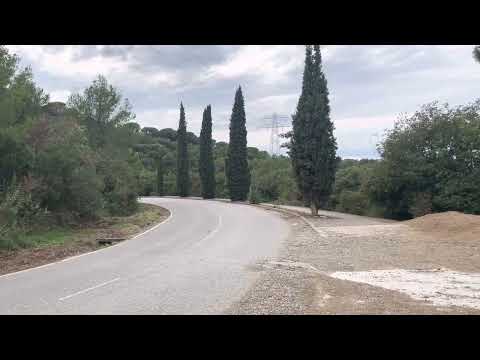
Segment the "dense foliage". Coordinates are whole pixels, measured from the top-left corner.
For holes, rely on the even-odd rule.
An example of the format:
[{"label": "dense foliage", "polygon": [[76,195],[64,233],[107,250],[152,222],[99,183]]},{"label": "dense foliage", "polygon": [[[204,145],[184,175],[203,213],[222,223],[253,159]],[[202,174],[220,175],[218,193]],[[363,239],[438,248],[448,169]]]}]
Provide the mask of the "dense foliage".
[{"label": "dense foliage", "polygon": [[186,130],[185,108],[181,105],[178,131],[170,128],[143,127],[134,122],[135,116],[127,99],[103,77],[99,76],[82,92],[72,95],[66,103],[49,103],[49,96],[35,84],[31,70],[18,68],[19,59],[0,46],[0,248],[22,246],[22,235],[37,226],[56,224],[66,226],[108,215],[122,216],[136,212],[138,196],[171,195],[214,197],[257,202],[272,202],[299,205],[305,204],[362,215],[406,219],[432,212],[451,210],[480,214],[480,102],[453,108],[432,103],[424,106],[412,116],[401,118],[379,145],[380,160],[362,160],[340,159],[335,157],[336,144],[329,115],[328,92],[318,47],[307,47],[302,91],[294,118],[294,128],[288,145],[290,156],[273,156],[254,147],[247,147],[245,109],[241,87],[237,90],[230,123],[230,144],[212,139],[212,117],[210,105],[205,109],[200,137]]},{"label": "dense foliage", "polygon": [[215,197],[215,167],[213,155],[212,130],[212,124],[211,107],[210,105],[204,110],[200,138],[200,149],[199,170],[202,186],[202,197],[206,199],[211,199]]},{"label": "dense foliage", "polygon": [[373,199],[386,207],[385,216],[400,218],[407,218],[422,215],[426,213],[453,210],[463,211],[469,213],[480,213],[480,188],[478,184],[480,173],[480,100],[470,105],[452,108],[447,105],[441,106],[436,103],[425,105],[412,116],[400,119],[395,125],[394,129],[389,131],[384,141],[379,148],[382,160],[376,169],[369,185]]},{"label": "dense foliage", "polygon": [[187,135],[185,113],[184,108],[182,103],[180,106],[180,116],[179,125],[177,133],[177,194],[182,197],[186,197],[190,195],[190,181],[189,158],[187,140]]},{"label": "dense foliage", "polygon": [[470,105],[452,108],[447,105],[432,103],[424,106],[412,116],[401,118],[396,122],[394,129],[387,132],[385,138],[379,146],[381,160],[342,160],[337,172],[334,193],[330,200],[330,206],[336,210],[365,215],[379,216],[398,219],[408,219],[429,213],[453,210],[480,215],[480,188],[477,183],[480,173],[480,100]]},{"label": "dense foliage", "polygon": [[240,86],[236,92],[230,123],[230,139],[226,166],[227,172],[227,183],[231,201],[242,201],[247,200],[251,180],[249,167],[247,157],[247,141],[246,118],[245,113],[244,100],[241,88]]},{"label": "dense foliage", "polygon": [[311,207],[312,215],[317,215],[319,207],[323,207],[327,204],[335,178],[336,154],[337,145],[333,133],[333,124],[330,119],[330,110],[327,83],[322,67],[320,48],[317,44],[312,48],[309,44],[306,48],[306,54],[302,90],[297,106],[296,112],[293,116],[293,130],[288,136],[291,140],[288,146],[296,181],[305,203]]},{"label": "dense foliage", "polygon": [[5,47],[0,48],[0,247],[14,247],[21,243],[22,234],[41,223],[65,225],[96,218],[106,213],[114,215],[129,215],[137,209],[137,196],[140,189],[141,160],[133,148],[138,127],[124,125],[134,118],[128,100],[122,101],[121,93],[100,76],[82,93],[72,95],[67,104],[48,102],[49,98],[34,82],[30,68],[18,69],[19,58],[9,53]]}]

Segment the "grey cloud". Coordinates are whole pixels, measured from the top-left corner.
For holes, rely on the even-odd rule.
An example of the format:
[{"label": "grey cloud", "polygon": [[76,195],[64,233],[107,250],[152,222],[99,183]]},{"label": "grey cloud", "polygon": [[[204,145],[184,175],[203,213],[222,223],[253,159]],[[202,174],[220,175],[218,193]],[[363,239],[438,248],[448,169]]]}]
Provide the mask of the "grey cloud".
[{"label": "grey cloud", "polygon": [[[324,49],[324,66],[331,96],[332,120],[339,125],[346,118],[357,118],[363,122],[361,129],[356,127],[354,121],[348,131],[340,126],[337,135],[340,155],[351,157],[377,157],[373,139],[375,134],[382,134],[384,129],[391,126],[391,120],[366,124],[369,118],[381,118],[390,119],[403,112],[413,112],[422,104],[435,100],[448,101],[453,104],[467,103],[479,96],[480,67],[472,61],[471,47],[419,46],[329,46]],[[301,86],[304,50],[301,46],[291,52],[279,53],[274,63],[287,64],[291,56],[297,56],[302,60],[299,66],[290,68],[278,81],[264,82],[260,73],[250,73],[228,78],[215,77],[202,82],[197,81],[211,66],[223,64],[243,47],[239,46],[215,46],[191,45],[185,46],[106,46],[100,49],[95,46],[82,46],[77,53],[77,59],[83,60],[99,56],[115,58],[128,62],[128,72],[149,77],[161,72],[174,74],[179,83],[174,85],[162,84],[153,87],[140,83],[122,83],[122,74],[117,74],[115,80],[125,96],[129,98],[138,114],[137,121],[142,124],[142,114],[149,114],[145,122],[160,124],[173,122],[172,117],[162,120],[168,110],[177,109],[181,100],[185,104],[191,128],[196,131],[201,120],[201,109],[208,104],[212,104],[215,128],[222,133],[227,129],[235,91],[238,85],[242,85],[246,101],[247,123],[250,132],[254,132],[264,116],[276,111],[290,115],[294,112]],[[88,84],[92,79],[62,78],[35,68],[32,63],[38,83],[51,91],[58,90],[78,91]],[[61,46],[47,46],[45,51],[54,52],[63,51]],[[252,144],[266,149],[269,139],[267,135],[262,143]]]}]

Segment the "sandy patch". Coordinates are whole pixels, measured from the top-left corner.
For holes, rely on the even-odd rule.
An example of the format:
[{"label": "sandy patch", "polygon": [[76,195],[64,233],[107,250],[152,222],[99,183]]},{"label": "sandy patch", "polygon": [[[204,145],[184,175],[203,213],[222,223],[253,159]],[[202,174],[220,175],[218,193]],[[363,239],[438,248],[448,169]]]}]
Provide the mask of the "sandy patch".
[{"label": "sandy patch", "polygon": [[329,275],[335,278],[367,284],[404,293],[417,300],[431,301],[432,305],[443,306],[456,306],[473,308],[480,310],[480,273],[468,273],[452,271],[447,269],[427,270],[416,270],[394,269],[392,270],[378,270],[351,272],[334,272]]}]

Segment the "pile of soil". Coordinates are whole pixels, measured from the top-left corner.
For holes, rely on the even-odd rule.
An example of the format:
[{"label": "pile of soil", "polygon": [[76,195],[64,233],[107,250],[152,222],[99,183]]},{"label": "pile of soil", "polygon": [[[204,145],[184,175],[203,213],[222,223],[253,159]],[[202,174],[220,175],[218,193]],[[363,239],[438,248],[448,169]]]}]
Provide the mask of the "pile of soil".
[{"label": "pile of soil", "polygon": [[430,214],[407,221],[401,223],[407,225],[418,231],[427,232],[431,234],[436,234],[454,238],[460,238],[466,240],[476,240],[480,242],[480,215],[472,215],[453,211],[431,214]]}]

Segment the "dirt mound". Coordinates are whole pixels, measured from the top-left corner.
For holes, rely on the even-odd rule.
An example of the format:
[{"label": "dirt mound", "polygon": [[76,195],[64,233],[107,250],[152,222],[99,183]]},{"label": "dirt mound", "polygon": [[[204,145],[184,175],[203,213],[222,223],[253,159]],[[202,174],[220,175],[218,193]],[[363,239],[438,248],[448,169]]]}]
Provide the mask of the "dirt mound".
[{"label": "dirt mound", "polygon": [[480,215],[475,215],[465,214],[454,211],[432,214],[431,214],[416,218],[402,223],[415,229],[415,230],[444,235],[451,237],[475,240],[480,241]]}]

